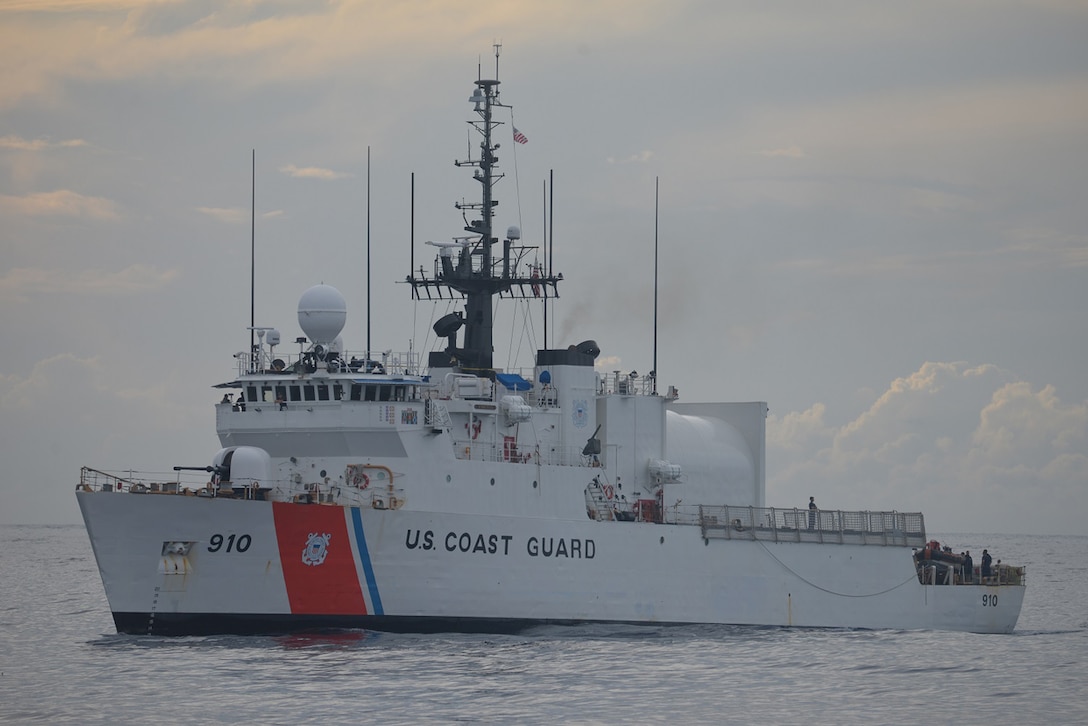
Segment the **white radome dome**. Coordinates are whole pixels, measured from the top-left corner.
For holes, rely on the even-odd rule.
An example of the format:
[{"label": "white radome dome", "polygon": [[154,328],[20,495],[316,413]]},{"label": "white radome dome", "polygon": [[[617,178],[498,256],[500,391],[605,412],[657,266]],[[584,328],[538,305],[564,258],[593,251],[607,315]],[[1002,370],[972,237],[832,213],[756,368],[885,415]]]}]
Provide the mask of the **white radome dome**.
[{"label": "white radome dome", "polygon": [[320,284],[310,288],[303,293],[298,304],[298,321],[303,332],[312,343],[327,345],[334,341],[343,329],[346,321],[346,300],[338,290],[330,285]]}]

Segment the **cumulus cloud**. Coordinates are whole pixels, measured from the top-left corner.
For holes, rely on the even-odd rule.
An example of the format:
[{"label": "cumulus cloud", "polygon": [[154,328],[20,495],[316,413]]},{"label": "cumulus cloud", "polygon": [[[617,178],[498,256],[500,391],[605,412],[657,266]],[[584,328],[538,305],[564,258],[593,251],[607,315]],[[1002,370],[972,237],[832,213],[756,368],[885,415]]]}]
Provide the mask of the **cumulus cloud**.
[{"label": "cumulus cloud", "polygon": [[6,214],[25,216],[53,216],[76,217],[100,220],[114,220],[119,218],[117,206],[113,201],[102,197],[86,196],[70,190],[56,190],[58,191],[34,193],[20,196],[0,195],[0,211]]},{"label": "cumulus cloud", "polygon": [[[1063,403],[1052,386],[1037,389],[993,365],[972,366],[962,362],[927,362],[912,374],[894,380],[869,408],[840,425],[825,421],[826,407],[819,403],[805,411],[768,416],[769,503],[783,498],[788,504],[815,494],[824,508],[908,509],[926,512],[930,527],[948,531],[993,531],[1047,533],[1083,533],[1086,527],[1075,514],[1088,504],[1088,402]],[[1044,518],[1037,504],[1041,497],[1066,502],[1066,514]]]},{"label": "cumulus cloud", "polygon": [[154,266],[135,264],[116,271],[93,269],[76,271],[59,269],[31,268],[15,268],[0,277],[0,300],[24,302],[37,295],[56,295],[65,294],[83,296],[91,295],[110,296],[139,294],[159,289],[169,284],[179,276],[177,269],[161,270]]},{"label": "cumulus cloud", "polygon": [[281,172],[289,176],[296,178],[303,178],[325,180],[333,180],[351,177],[351,174],[318,167],[298,167],[294,165],[286,165],[280,168]]}]

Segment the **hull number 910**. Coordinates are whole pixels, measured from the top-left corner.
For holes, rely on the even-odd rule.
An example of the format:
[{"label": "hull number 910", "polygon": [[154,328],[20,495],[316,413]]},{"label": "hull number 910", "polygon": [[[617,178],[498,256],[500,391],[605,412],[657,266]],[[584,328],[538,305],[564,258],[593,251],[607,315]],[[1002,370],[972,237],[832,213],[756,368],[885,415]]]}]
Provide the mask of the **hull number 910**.
[{"label": "hull number 910", "polygon": [[998,596],[991,594],[982,594],[982,603],[984,607],[996,607],[998,603]]},{"label": "hull number 910", "polygon": [[237,534],[230,534],[225,537],[221,534],[217,533],[211,536],[207,550],[213,553],[221,551],[243,553],[247,551],[251,545],[252,539],[249,534],[235,535]]}]

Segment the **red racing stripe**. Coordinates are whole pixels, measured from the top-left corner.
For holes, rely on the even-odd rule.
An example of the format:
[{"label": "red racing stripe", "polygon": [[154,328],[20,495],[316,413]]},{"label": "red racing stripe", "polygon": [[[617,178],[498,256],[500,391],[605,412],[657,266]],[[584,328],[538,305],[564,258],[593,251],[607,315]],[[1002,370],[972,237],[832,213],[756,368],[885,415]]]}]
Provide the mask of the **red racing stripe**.
[{"label": "red racing stripe", "polygon": [[342,507],[273,502],[273,512],[282,568],[292,614],[368,614],[358,577],[346,524],[345,511]]}]

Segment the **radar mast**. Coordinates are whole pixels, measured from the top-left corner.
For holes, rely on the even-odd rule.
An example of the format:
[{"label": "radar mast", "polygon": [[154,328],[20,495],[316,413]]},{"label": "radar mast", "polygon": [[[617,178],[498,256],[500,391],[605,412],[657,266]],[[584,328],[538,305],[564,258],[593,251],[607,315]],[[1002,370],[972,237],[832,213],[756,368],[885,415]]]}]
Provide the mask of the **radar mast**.
[{"label": "radar mast", "polygon": [[[502,240],[501,255],[492,250],[501,241],[494,233],[494,219],[498,202],[494,197],[494,187],[504,175],[497,171],[500,144],[494,141],[494,131],[505,123],[494,119],[494,109],[506,106],[499,101],[498,60],[501,45],[495,44],[496,79],[477,79],[470,100],[478,117],[469,121],[480,137],[478,158],[472,158],[471,144],[468,159],[455,161],[456,166],[474,168],[473,178],[479,183],[479,201],[463,200],[454,204],[462,213],[466,235],[456,236],[449,241],[432,241],[427,243],[439,248],[432,271],[413,270],[407,279],[420,299],[440,300],[459,295],[465,299],[464,311],[445,316],[436,326],[436,333],[450,342],[445,350],[431,354],[430,367],[449,367],[453,363],[466,372],[489,376],[493,368],[493,297],[521,299],[557,297],[558,276],[529,261],[528,253],[536,247],[521,244],[519,227],[511,226]],[[456,345],[457,330],[464,325],[463,345]]]}]

